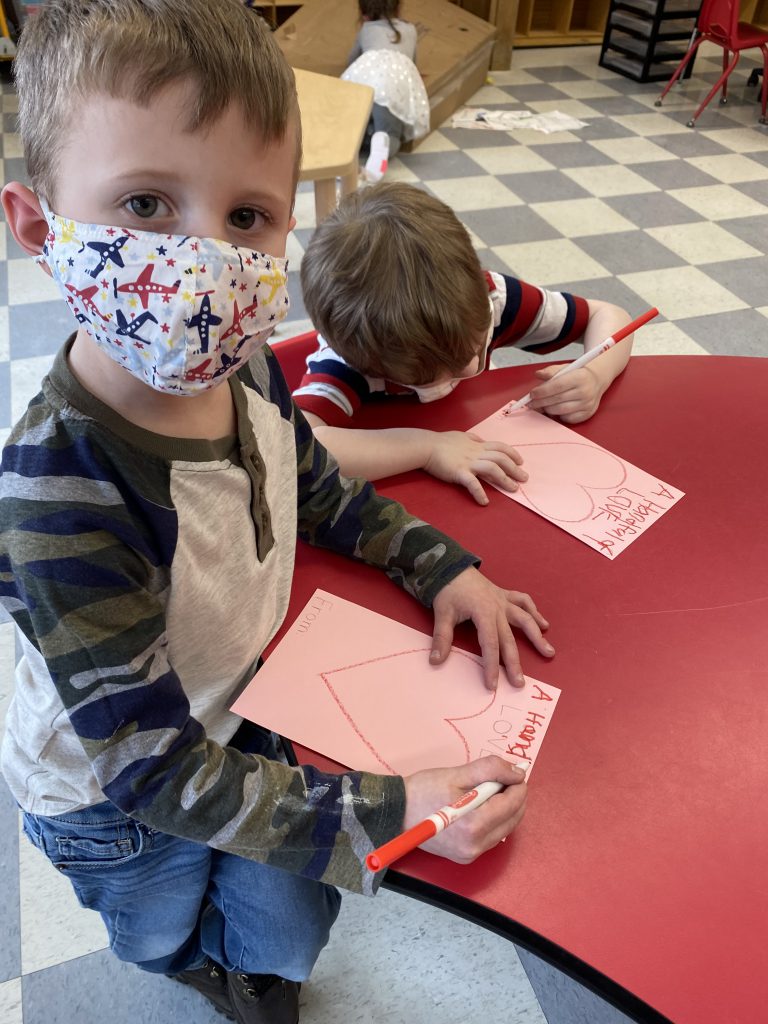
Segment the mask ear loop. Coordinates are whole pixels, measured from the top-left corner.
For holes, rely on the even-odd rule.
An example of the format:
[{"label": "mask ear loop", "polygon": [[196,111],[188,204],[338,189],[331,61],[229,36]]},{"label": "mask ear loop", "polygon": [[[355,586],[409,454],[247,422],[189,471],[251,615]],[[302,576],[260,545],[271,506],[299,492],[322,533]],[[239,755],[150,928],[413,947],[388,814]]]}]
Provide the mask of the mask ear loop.
[{"label": "mask ear loop", "polygon": [[[37,195],[38,202],[40,203],[41,209],[50,225],[50,219],[52,215],[48,202],[41,195]],[[47,257],[44,252],[40,252],[33,257],[33,262],[39,266],[44,266],[51,270]]]}]

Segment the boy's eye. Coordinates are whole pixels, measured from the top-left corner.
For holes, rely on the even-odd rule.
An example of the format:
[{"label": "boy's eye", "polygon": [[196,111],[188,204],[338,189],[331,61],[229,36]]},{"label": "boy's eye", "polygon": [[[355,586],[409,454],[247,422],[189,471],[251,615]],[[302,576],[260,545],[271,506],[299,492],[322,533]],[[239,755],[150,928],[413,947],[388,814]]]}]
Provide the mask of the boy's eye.
[{"label": "boy's eye", "polygon": [[149,194],[132,196],[128,201],[127,205],[133,214],[141,218],[151,218],[157,214],[161,206],[166,206],[156,196]]},{"label": "boy's eye", "polygon": [[248,207],[235,209],[230,215],[230,221],[233,226],[240,230],[250,230],[256,227],[260,227],[266,220],[265,215],[259,211]]}]

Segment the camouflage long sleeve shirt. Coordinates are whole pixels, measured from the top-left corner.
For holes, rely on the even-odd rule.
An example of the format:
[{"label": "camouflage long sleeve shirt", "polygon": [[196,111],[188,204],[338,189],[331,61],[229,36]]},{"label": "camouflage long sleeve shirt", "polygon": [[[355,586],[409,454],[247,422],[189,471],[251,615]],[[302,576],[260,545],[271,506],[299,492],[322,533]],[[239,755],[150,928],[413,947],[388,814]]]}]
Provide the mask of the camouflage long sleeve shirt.
[{"label": "camouflage long sleeve shirt", "polygon": [[356,772],[335,776],[242,753],[227,745],[242,721],[227,709],[286,615],[293,570],[296,536],[379,567],[427,606],[442,587],[477,559],[362,481],[344,479],[295,406],[273,353],[267,348],[229,380],[237,413],[238,435],[212,442],[165,437],[136,427],[84,390],[69,370],[64,349],[4,448],[0,480],[0,602],[15,619],[23,648],[2,749],[2,770],[20,807],[37,814],[57,815],[107,800],[150,827],[356,891],[373,891],[363,862],[367,852],[400,830],[404,807],[403,779]]}]

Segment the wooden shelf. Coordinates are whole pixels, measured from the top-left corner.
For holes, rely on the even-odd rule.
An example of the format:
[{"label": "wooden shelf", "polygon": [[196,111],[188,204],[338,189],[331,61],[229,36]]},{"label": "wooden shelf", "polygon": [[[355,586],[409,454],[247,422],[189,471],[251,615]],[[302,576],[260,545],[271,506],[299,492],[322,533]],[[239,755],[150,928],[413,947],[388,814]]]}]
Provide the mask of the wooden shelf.
[{"label": "wooden shelf", "polygon": [[741,4],[741,15],[742,19],[768,31],[768,0],[747,0]]},{"label": "wooden shelf", "polygon": [[609,0],[520,0],[515,38],[515,46],[553,46],[591,44],[599,43],[602,39],[609,6]]}]

